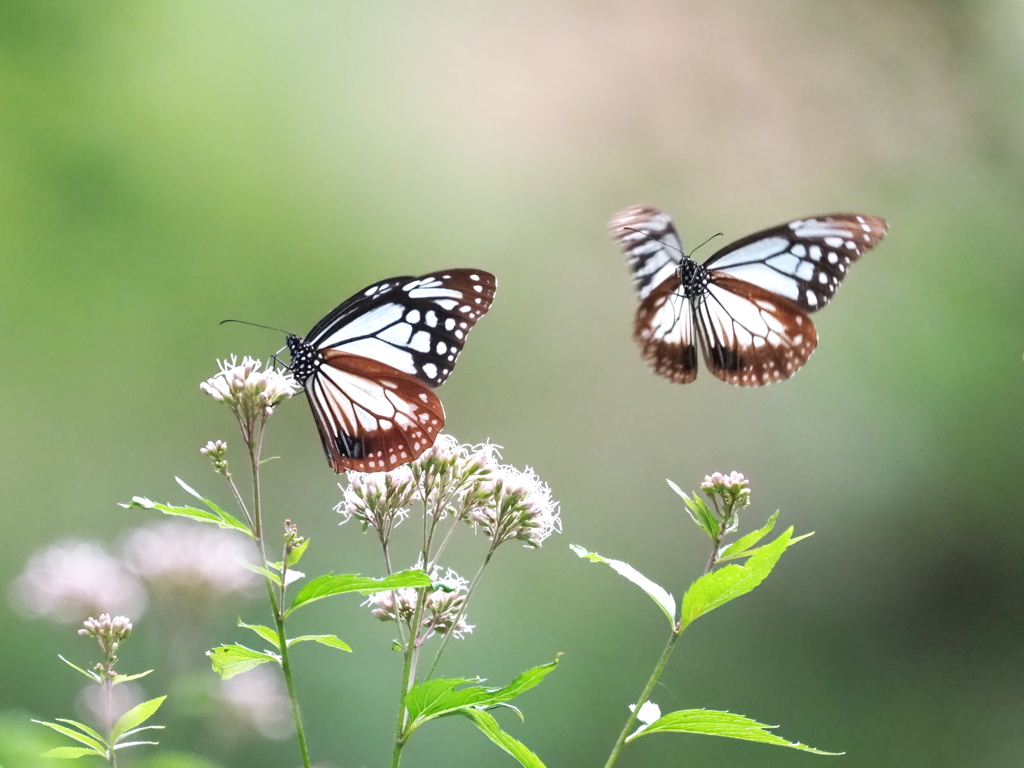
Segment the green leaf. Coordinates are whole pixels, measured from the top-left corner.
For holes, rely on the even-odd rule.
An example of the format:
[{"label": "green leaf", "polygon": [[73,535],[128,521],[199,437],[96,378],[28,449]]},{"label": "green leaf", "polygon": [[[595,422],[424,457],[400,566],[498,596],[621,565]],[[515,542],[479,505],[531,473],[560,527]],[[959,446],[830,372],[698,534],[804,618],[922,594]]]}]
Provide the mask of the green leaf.
[{"label": "green leaf", "polygon": [[101,744],[105,744],[106,741],[104,737],[91,727],[77,721],[63,718],[55,718],[59,722],[65,723],[81,731],[88,736],[94,739]]},{"label": "green leaf", "polygon": [[223,645],[206,652],[211,660],[214,671],[218,673],[222,679],[226,680],[260,665],[271,661],[280,663],[279,657],[274,654],[256,651],[240,645]]},{"label": "green leaf", "polygon": [[481,710],[504,704],[539,684],[558,664],[558,658],[553,662],[529,669],[515,678],[510,684],[501,688],[486,688],[478,685],[455,690],[460,686],[480,680],[459,678],[430,680],[413,687],[406,696],[406,704],[410,717],[409,733],[428,720],[453,714],[461,714],[460,710],[468,709]]},{"label": "green leaf", "polygon": [[160,707],[167,697],[162,696],[142,703],[134,707],[119,718],[113,727],[111,739],[116,743],[123,736],[125,732],[138,727],[152,716]]},{"label": "green leaf", "polygon": [[118,744],[113,748],[116,750],[120,750],[125,748],[143,745],[158,745],[158,742],[146,741],[136,741],[134,742],[122,742]]},{"label": "green leaf", "polygon": [[240,563],[243,567],[251,571],[264,576],[277,586],[280,587],[282,582],[279,574],[275,573],[271,570],[267,568],[248,563]]},{"label": "green leaf", "polygon": [[605,563],[622,576],[638,586],[652,598],[669,619],[670,624],[674,625],[675,621],[676,604],[673,596],[661,586],[646,577],[630,565],[622,561],[605,558],[596,553],[592,553],[581,547],[571,544],[569,548],[580,557],[595,562]]},{"label": "green leaf", "polygon": [[717,560],[722,561],[743,556],[746,552],[772,530],[779,515],[777,510],[762,528],[747,534],[741,537],[724,549]]},{"label": "green leaf", "polygon": [[683,598],[681,626],[685,627],[698,617],[756,588],[769,574],[789,544],[793,528],[790,527],[769,544],[760,548],[742,565],[733,564],[711,572],[696,580],[687,591]]},{"label": "green leaf", "polygon": [[200,500],[225,522],[231,527],[241,530],[251,535],[249,528],[239,520],[229,513],[225,511],[212,501],[202,496],[184,482],[181,478],[175,477],[176,482],[185,490],[196,498]]},{"label": "green leaf", "polygon": [[43,757],[73,759],[79,758],[88,755],[99,755],[106,758],[106,751],[97,751],[89,748],[77,747],[58,747],[47,751],[42,754]]},{"label": "green leaf", "polygon": [[238,618],[238,626],[249,629],[257,634],[276,648],[280,649],[280,644],[278,632],[269,627],[261,625],[251,625],[247,624]]},{"label": "green leaf", "polygon": [[86,745],[100,754],[105,754],[106,746],[102,739],[98,740],[67,727],[46,721],[32,720],[32,722],[38,723],[50,728],[78,742]]},{"label": "green leaf", "polygon": [[838,755],[845,754],[822,751],[797,742],[790,742],[770,732],[775,726],[765,725],[743,716],[721,711],[697,709],[677,711],[663,716],[627,739],[627,743],[638,737],[657,732],[691,733],[733,738],[792,748],[823,755]]},{"label": "green leaf", "polygon": [[322,635],[306,635],[288,639],[287,643],[289,647],[297,643],[310,641],[319,643],[329,647],[350,652],[352,651],[351,647],[339,638],[333,635],[327,634]]},{"label": "green leaf", "polygon": [[289,554],[287,563],[289,567],[293,566],[299,562],[308,547],[310,540],[307,538]]},{"label": "green leaf", "polygon": [[122,683],[142,678],[150,674],[154,670],[148,670],[140,673],[129,675],[116,674],[112,680],[112,685],[116,685]]},{"label": "green leaf", "polygon": [[509,735],[502,730],[493,716],[486,712],[471,708],[460,710],[457,714],[467,717],[494,743],[510,755],[517,759],[519,763],[527,768],[546,768],[541,760],[530,750],[520,742]]},{"label": "green leaf", "polygon": [[101,678],[97,673],[80,668],[62,656],[58,654],[58,658],[70,667],[88,678],[94,682],[102,682]]},{"label": "green leaf", "polygon": [[223,529],[244,531],[249,537],[253,536],[252,532],[242,523],[229,515],[223,518],[214,513],[192,507],[161,504],[142,497],[133,497],[131,503],[119,505],[126,508],[137,508],[156,509],[168,515],[186,517],[200,521],[214,524]]},{"label": "green leaf", "polygon": [[430,577],[420,569],[411,569],[396,573],[382,579],[374,579],[351,574],[345,575],[325,575],[311,581],[299,591],[286,615],[291,613],[303,605],[334,595],[355,592],[365,594],[407,587],[419,588],[431,586]]},{"label": "green leaf", "polygon": [[667,479],[666,481],[672,490],[683,499],[687,507],[687,511],[693,521],[714,541],[719,537],[720,523],[715,515],[699,497],[690,498],[680,487],[671,480]]}]

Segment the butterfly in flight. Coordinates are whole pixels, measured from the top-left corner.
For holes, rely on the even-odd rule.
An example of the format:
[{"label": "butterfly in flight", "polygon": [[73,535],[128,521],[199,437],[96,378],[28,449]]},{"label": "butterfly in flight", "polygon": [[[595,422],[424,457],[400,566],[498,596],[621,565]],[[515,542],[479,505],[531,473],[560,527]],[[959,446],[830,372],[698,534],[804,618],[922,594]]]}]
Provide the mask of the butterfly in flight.
[{"label": "butterfly in flight", "polygon": [[720,249],[701,265],[686,255],[670,216],[657,208],[636,205],[614,215],[609,224],[613,236],[626,255],[641,302],[635,318],[634,337],[655,372],[677,383],[687,383],[697,378],[697,343],[701,348],[706,365],[717,378],[741,386],[760,386],[789,378],[804,365],[817,345],[817,333],[808,315],[828,303],[852,263],[884,238],[888,225],[880,218],[858,214],[832,214],[800,219],[752,234]]},{"label": "butterfly in flight", "polygon": [[448,378],[472,326],[490,308],[496,289],[496,277],[482,270],[453,268],[416,277],[408,276],[385,279],[361,290],[321,319],[304,338],[291,333],[286,337],[292,360],[290,369],[306,393],[329,464],[338,474],[349,469],[366,472],[386,471],[415,459],[433,444],[446,418],[441,402],[432,390]]}]

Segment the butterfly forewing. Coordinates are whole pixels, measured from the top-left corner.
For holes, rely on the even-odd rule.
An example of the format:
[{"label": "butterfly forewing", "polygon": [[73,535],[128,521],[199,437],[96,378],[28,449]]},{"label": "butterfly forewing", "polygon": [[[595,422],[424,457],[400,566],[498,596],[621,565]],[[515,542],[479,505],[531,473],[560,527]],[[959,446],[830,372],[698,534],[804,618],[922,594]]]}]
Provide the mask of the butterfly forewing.
[{"label": "butterfly forewing", "polygon": [[320,351],[335,350],[374,359],[415,377],[433,388],[447,380],[472,326],[490,308],[496,288],[494,275],[481,270],[451,269],[416,277],[409,276],[387,279],[369,286],[341,304],[318,323],[307,336],[307,341]]},{"label": "butterfly forewing", "polygon": [[705,297],[696,308],[696,324],[706,364],[716,377],[740,386],[760,386],[788,378],[804,365],[817,345],[817,334],[809,317],[794,303],[767,290],[713,270]]},{"label": "butterfly forewing", "polygon": [[641,303],[636,315],[634,330],[634,337],[641,349],[642,355],[658,374],[678,383],[687,383],[695,379],[697,374],[697,354],[693,326],[693,314],[691,304],[681,291],[678,276],[672,276],[657,286]]},{"label": "butterfly forewing", "polygon": [[753,284],[791,300],[808,312],[816,311],[829,302],[853,262],[884,238],[887,228],[885,221],[880,218],[858,214],[830,214],[794,221],[750,235],[723,248],[708,259],[703,266]]},{"label": "butterfly forewing", "polygon": [[306,392],[329,463],[339,473],[349,469],[366,472],[386,471],[413,460],[432,445],[444,422],[444,411],[439,399],[430,389],[414,377],[376,360],[335,350],[325,350],[319,371],[306,382]]},{"label": "butterfly forewing", "polygon": [[644,300],[667,279],[675,273],[682,255],[682,245],[670,217],[659,209],[647,206],[634,206],[618,213],[609,221],[609,229],[625,254],[640,301]]}]

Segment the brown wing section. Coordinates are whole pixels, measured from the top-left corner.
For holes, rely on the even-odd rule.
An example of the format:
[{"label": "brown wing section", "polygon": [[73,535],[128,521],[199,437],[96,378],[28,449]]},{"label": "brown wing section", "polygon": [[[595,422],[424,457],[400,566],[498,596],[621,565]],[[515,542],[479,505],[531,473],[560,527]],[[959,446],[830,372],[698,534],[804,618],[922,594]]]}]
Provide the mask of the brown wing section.
[{"label": "brown wing section", "polygon": [[793,302],[750,283],[713,271],[707,292],[696,311],[697,327],[706,363],[716,377],[733,384],[743,386],[760,386],[787,379],[805,364],[817,345],[817,334],[812,322],[805,312]]},{"label": "brown wing section", "polygon": [[414,377],[376,360],[333,350],[324,350],[324,363],[306,383],[306,392],[329,464],[338,473],[348,470],[367,472],[387,471],[415,459],[433,444],[444,423],[444,411],[441,402],[430,389]]},{"label": "brown wing section", "polygon": [[642,355],[657,374],[677,383],[689,383],[697,377],[697,354],[693,330],[693,314],[690,301],[682,294],[678,275],[673,275],[654,288],[641,303],[636,315],[634,327],[634,338],[640,347]]}]

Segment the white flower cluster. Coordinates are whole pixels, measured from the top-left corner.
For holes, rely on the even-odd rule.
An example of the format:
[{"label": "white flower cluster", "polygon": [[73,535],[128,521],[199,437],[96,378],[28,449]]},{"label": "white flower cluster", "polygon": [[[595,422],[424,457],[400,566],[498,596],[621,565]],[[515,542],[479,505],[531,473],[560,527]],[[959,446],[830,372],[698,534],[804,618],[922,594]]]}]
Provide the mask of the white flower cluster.
[{"label": "white flower cluster", "polygon": [[201,389],[215,399],[227,403],[239,418],[248,420],[271,414],[275,405],[299,392],[301,388],[291,374],[283,374],[272,367],[261,371],[262,362],[247,356],[239,364],[234,354],[228,359],[218,360],[219,373],[199,385]]},{"label": "white flower cluster", "polygon": [[749,481],[740,473],[735,471],[726,475],[717,472],[705,477],[700,487],[710,499],[721,498],[723,502],[728,505],[730,510],[737,510],[749,504],[750,496]]},{"label": "white flower cluster", "polygon": [[523,541],[527,547],[539,547],[552,533],[561,531],[558,503],[553,500],[550,487],[540,479],[532,469],[519,470],[513,466],[501,465],[488,479],[493,494],[487,502],[474,507],[469,511],[468,519],[482,530],[491,539],[493,547],[512,539]]},{"label": "white flower cluster", "polygon": [[91,617],[84,621],[83,628],[78,630],[78,635],[93,637],[98,641],[106,659],[111,662],[115,657],[121,642],[131,634],[132,626],[128,618],[124,616],[117,616],[113,618],[108,614],[103,613],[98,619]]},{"label": "white flower cluster", "polygon": [[499,446],[489,443],[478,445],[461,444],[451,435],[441,434],[431,448],[410,464],[385,473],[349,473],[343,499],[334,509],[344,517],[343,523],[355,518],[366,528],[374,528],[386,541],[392,528],[408,516],[410,505],[416,501],[423,503],[427,512],[436,521],[445,516],[454,516],[486,532],[493,548],[511,539],[523,540],[527,546],[539,547],[547,537],[561,528],[557,502],[553,500],[549,486],[541,481],[532,469],[520,470],[509,465],[500,464]]},{"label": "white flower cluster", "polygon": [[[435,566],[429,575],[435,587],[427,590],[420,624],[422,628],[421,641],[435,634],[451,634],[460,639],[467,633],[471,633],[474,627],[466,622],[465,616],[461,615],[468,591],[468,582],[451,569],[447,569],[445,575],[441,578],[440,569]],[[416,607],[418,590],[413,588],[403,588],[393,591],[379,592],[369,596],[364,605],[372,606],[371,613],[382,621],[400,621],[411,629]]]},{"label": "white flower cluster", "polygon": [[122,548],[123,557],[129,569],[155,589],[163,590],[193,604],[209,603],[222,597],[245,596],[260,585],[259,577],[244,567],[244,563],[256,561],[257,554],[251,541],[227,531],[178,520],[169,520],[154,523],[134,529],[126,536]]},{"label": "white flower cluster", "polygon": [[243,566],[257,558],[252,542],[229,532],[176,520],[159,522],[133,529],[125,536],[119,559],[98,544],[73,540],[64,540],[36,551],[12,585],[10,595],[13,605],[28,615],[64,623],[78,623],[89,617],[103,614],[142,617],[149,601],[143,582],[159,595],[172,598],[191,607],[203,606],[225,598],[239,599],[260,586],[260,579]]},{"label": "white flower cluster", "polygon": [[11,586],[12,603],[28,615],[49,619],[62,623],[79,623],[87,617],[107,613],[118,613],[138,617],[144,612],[147,602],[145,590],[138,580],[125,570],[121,563],[98,544],[73,540],[64,540],[34,552],[23,571]]},{"label": "white flower cluster", "polygon": [[294,735],[290,714],[290,703],[281,675],[267,665],[258,667],[219,683],[216,696],[224,705],[226,712],[237,723],[255,731],[267,739],[280,740]]}]

